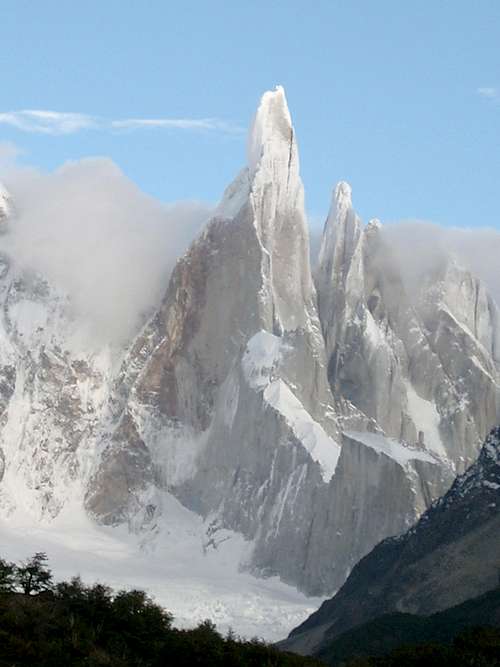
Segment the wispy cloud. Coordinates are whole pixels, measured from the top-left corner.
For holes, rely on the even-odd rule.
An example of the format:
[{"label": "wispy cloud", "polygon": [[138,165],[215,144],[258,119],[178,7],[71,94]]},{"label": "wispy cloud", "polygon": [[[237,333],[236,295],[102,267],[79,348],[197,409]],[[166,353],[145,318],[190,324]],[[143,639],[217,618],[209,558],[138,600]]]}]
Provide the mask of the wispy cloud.
[{"label": "wispy cloud", "polygon": [[479,96],[492,100],[496,100],[500,99],[500,90],[495,87],[479,87],[476,91]]},{"label": "wispy cloud", "polygon": [[0,124],[8,125],[17,129],[25,132],[55,135],[71,134],[85,129],[94,128],[98,126],[97,120],[88,115],[76,113],[66,113],[44,110],[23,110],[0,113]]},{"label": "wispy cloud", "polygon": [[23,110],[19,111],[0,112],[0,125],[7,125],[24,132],[54,135],[65,135],[72,134],[85,130],[116,131],[121,130],[162,129],[185,130],[217,131],[229,134],[239,134],[244,130],[236,125],[214,118],[197,119],[189,118],[132,118],[111,120],[80,113],[67,113],[45,110]]}]

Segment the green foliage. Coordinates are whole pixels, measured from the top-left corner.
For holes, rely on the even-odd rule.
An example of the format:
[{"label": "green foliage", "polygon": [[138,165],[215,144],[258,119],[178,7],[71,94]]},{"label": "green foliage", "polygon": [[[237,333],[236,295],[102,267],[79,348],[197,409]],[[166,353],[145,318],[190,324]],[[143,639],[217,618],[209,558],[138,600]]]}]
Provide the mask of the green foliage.
[{"label": "green foliage", "polygon": [[205,621],[193,630],[178,630],[172,627],[172,616],[139,590],[121,591],[115,594],[105,585],[86,586],[79,578],[53,585],[46,555],[39,553],[17,567],[0,560],[0,573],[5,566],[7,585],[0,592],[0,667],[192,667],[196,666],[225,667],[311,667],[322,664],[316,660],[280,652],[258,640],[242,641],[231,632],[225,637],[220,636],[211,620]]},{"label": "green foliage", "polygon": [[[500,626],[500,586],[482,595],[451,608],[429,616],[396,613],[384,615],[349,630],[325,644],[317,654],[319,658],[332,667],[347,665],[351,667],[374,667],[404,665],[473,665],[478,667],[500,664],[492,661],[494,656],[500,655],[500,630],[492,626]],[[469,662],[457,662],[460,652],[468,655]]]},{"label": "green foliage", "polygon": [[435,665],[441,667],[500,667],[500,629],[491,627],[469,629],[459,634],[451,645],[441,644],[423,644],[401,647],[384,656],[358,658],[343,664],[347,667],[429,667]]},{"label": "green foliage", "polygon": [[10,592],[14,591],[15,587],[15,577],[16,569],[15,565],[4,560],[0,558],[0,593]]},{"label": "green foliage", "polygon": [[48,560],[47,555],[43,552],[37,552],[29,559],[16,567],[15,576],[16,582],[21,588],[25,595],[29,595],[43,591],[51,590],[52,586],[52,574],[46,564]]}]

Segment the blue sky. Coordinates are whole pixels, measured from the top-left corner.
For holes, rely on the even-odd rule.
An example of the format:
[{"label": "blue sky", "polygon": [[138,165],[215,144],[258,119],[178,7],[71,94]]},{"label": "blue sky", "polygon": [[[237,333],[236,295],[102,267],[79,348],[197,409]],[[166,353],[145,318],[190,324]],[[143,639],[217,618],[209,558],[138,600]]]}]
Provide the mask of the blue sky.
[{"label": "blue sky", "polygon": [[[262,92],[279,84],[284,85],[298,137],[308,212],[317,220],[327,212],[333,184],[343,178],[353,185],[355,206],[365,220],[377,216],[383,220],[424,219],[447,225],[500,227],[500,3],[494,0],[395,2],[386,1],[246,2],[192,1],[182,2],[116,0],[79,2],[0,0],[2,55],[0,62],[0,142],[13,142],[22,152],[20,160],[50,170],[70,159],[100,155],[110,156],[140,188],[166,202],[187,198],[214,202],[245,161],[245,135],[239,128],[247,128]],[[18,115],[23,109],[79,114],[62,120]],[[163,120],[151,126],[116,123],[132,119]]]}]

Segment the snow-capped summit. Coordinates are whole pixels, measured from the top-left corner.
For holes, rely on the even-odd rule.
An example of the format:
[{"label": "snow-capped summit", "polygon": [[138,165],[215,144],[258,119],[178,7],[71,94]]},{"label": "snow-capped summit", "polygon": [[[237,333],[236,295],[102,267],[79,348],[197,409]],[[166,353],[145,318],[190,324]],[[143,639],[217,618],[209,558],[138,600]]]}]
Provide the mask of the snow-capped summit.
[{"label": "snow-capped summit", "polygon": [[[305,218],[303,188],[299,173],[298,151],[291,119],[286,100],[284,89],[279,85],[275,90],[266,92],[262,97],[248,135],[247,146],[247,165],[227,188],[215,213],[216,217],[234,218],[245,204],[250,204],[254,210],[253,216],[262,240],[266,246],[273,227],[281,228],[282,221],[277,220],[278,216],[282,218],[290,214],[294,220],[299,216],[300,234],[302,239],[307,232]],[[288,230],[291,236],[295,233],[291,225]]]},{"label": "snow-capped summit", "polygon": [[278,157],[284,148],[286,166],[290,151],[290,145],[293,138],[293,130],[291,118],[286,99],[285,92],[282,86],[277,86],[274,91],[267,91],[262,97],[249,132],[248,141],[248,166],[251,172],[255,172],[263,158],[268,158],[269,156]]},{"label": "snow-capped summit", "polygon": [[329,285],[333,277],[332,272],[349,268],[349,262],[355,247],[359,240],[362,228],[361,221],[354,211],[352,203],[352,188],[346,181],[340,181],[334,188],[329,212],[324,227],[322,242],[320,247],[318,276],[320,280],[325,280]]},{"label": "snow-capped summit", "polygon": [[337,209],[348,209],[352,208],[352,188],[350,184],[345,181],[340,181],[336,186],[334,192],[334,196],[337,207]]}]

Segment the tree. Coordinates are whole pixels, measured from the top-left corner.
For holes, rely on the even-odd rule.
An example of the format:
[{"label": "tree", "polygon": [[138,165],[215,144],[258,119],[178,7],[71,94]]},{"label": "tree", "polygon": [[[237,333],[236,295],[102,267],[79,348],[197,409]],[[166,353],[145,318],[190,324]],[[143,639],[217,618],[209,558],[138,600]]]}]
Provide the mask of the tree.
[{"label": "tree", "polygon": [[17,584],[25,595],[29,595],[43,591],[51,590],[53,586],[51,570],[46,565],[48,558],[44,552],[37,552],[29,559],[16,568],[16,574],[15,578]]},{"label": "tree", "polygon": [[15,588],[15,582],[16,566],[12,563],[6,561],[0,558],[0,593],[13,592]]}]

